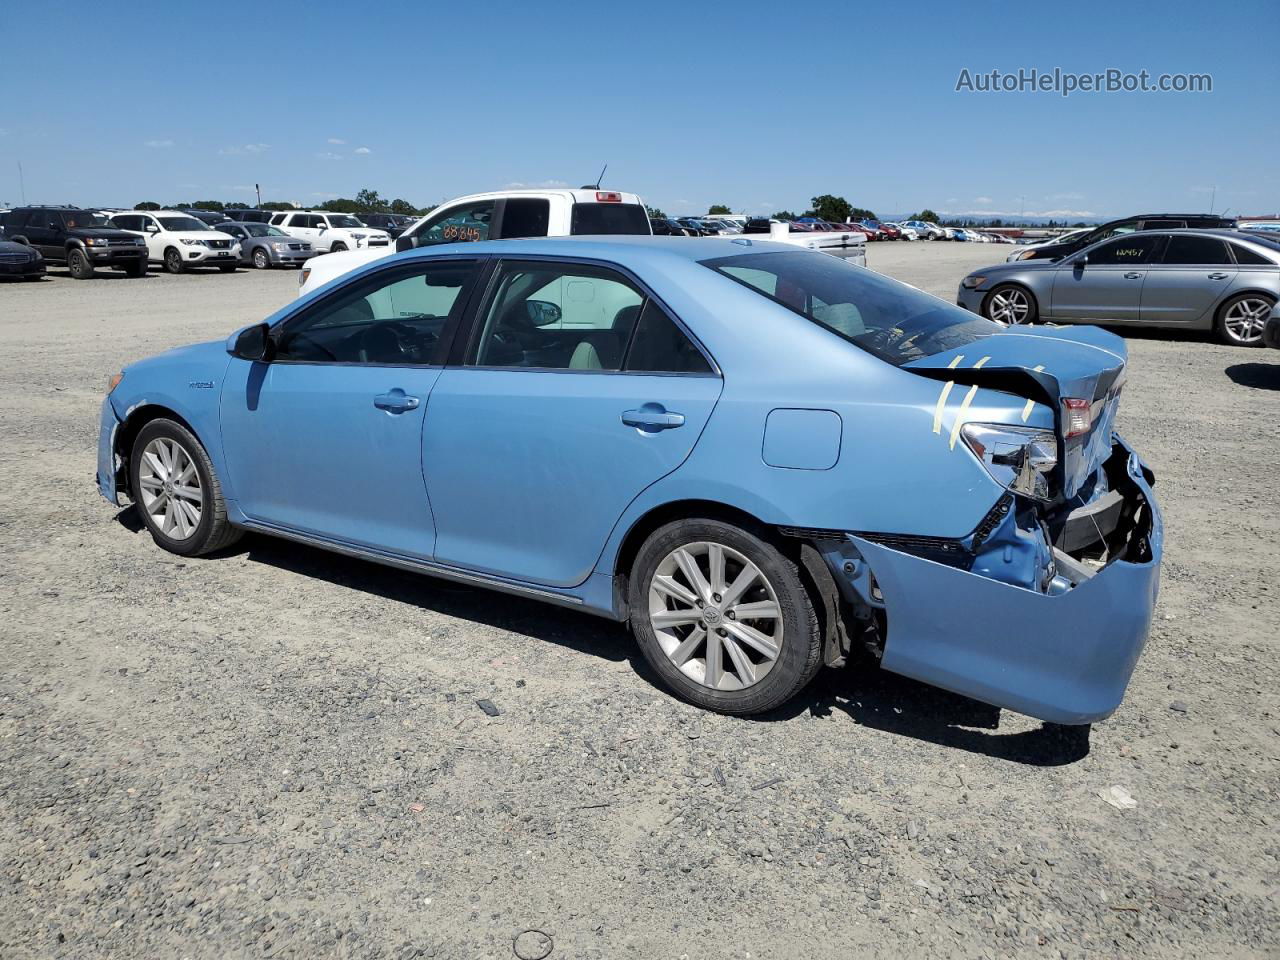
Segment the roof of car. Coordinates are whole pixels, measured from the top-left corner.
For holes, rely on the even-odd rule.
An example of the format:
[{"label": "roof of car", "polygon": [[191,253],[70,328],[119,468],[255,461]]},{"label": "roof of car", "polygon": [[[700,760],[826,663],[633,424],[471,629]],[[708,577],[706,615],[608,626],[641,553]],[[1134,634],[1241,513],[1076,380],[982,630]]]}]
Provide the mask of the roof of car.
[{"label": "roof of car", "polygon": [[698,238],[649,235],[610,235],[526,238],[480,241],[473,243],[420,247],[401,256],[458,255],[475,254],[517,256],[521,255],[568,256],[605,260],[628,259],[634,256],[678,257],[685,260],[696,262],[730,256],[772,252],[794,252],[800,249],[791,245],[770,243],[762,237],[740,235]]}]

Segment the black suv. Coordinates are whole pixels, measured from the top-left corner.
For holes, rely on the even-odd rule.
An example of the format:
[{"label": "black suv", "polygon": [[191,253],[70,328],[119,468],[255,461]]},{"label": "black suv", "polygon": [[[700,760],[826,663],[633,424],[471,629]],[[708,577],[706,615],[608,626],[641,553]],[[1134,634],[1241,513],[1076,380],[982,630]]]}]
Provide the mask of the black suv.
[{"label": "black suv", "polygon": [[1050,243],[1029,248],[1010,259],[1023,260],[1041,259],[1058,260],[1102,240],[1122,234],[1146,230],[1187,228],[1202,229],[1235,228],[1237,219],[1208,214],[1147,214],[1133,216],[1105,223],[1064,243]]},{"label": "black suv", "polygon": [[4,239],[28,245],[39,251],[50,264],[66,264],[73,279],[86,279],[93,276],[96,267],[109,267],[124,270],[129,277],[140,277],[146,274],[148,259],[147,246],[142,238],[109,225],[104,217],[91,211],[67,207],[43,206],[26,206],[16,208],[3,215]]},{"label": "black suv", "polygon": [[393,239],[398,237],[417,219],[403,215],[373,213],[356,215],[366,226],[387,232]]}]

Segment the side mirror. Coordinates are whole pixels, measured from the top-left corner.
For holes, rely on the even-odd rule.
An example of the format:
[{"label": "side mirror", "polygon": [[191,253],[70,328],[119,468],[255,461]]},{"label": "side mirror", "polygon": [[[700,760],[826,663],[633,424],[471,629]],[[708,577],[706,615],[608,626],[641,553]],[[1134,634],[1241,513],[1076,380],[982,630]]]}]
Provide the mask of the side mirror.
[{"label": "side mirror", "polygon": [[237,358],[255,362],[269,363],[275,358],[275,344],[270,335],[270,327],[265,323],[260,323],[245,328],[232,335],[228,341],[227,352]]},{"label": "side mirror", "polygon": [[328,228],[327,224],[321,223],[318,228],[320,233],[326,232]]},{"label": "side mirror", "polygon": [[1085,255],[1081,255],[1074,260],[1072,265],[1075,270],[1082,270],[1088,265],[1088,257]]},{"label": "side mirror", "polygon": [[402,235],[396,238],[396,248],[397,252],[402,252],[416,248],[416,238],[409,236]]},{"label": "side mirror", "polygon": [[562,314],[561,308],[557,305],[548,301],[534,300],[527,300],[526,305],[530,321],[536,326],[546,326],[560,321]]},{"label": "side mirror", "polygon": [[159,228],[154,224],[149,224],[144,228],[146,233],[155,234],[159,233]]}]

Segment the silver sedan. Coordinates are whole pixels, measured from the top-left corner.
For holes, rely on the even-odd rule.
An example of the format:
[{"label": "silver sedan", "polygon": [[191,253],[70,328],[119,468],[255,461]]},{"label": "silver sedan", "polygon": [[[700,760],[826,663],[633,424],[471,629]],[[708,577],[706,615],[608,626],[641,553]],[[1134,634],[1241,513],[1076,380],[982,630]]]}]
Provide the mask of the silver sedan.
[{"label": "silver sedan", "polygon": [[1226,344],[1261,347],[1264,325],[1280,298],[1280,240],[1235,231],[1178,229],[1134,232],[1102,241],[1060,261],[1032,260],[984,267],[963,278],[958,293],[958,305],[994,320],[1012,324],[1041,322],[1134,325],[1215,331]]},{"label": "silver sedan", "polygon": [[310,242],[288,235],[278,228],[265,223],[251,222],[231,222],[218,224],[218,229],[237,238],[240,244],[240,259],[243,264],[265,269],[277,266],[299,266],[317,254]]}]

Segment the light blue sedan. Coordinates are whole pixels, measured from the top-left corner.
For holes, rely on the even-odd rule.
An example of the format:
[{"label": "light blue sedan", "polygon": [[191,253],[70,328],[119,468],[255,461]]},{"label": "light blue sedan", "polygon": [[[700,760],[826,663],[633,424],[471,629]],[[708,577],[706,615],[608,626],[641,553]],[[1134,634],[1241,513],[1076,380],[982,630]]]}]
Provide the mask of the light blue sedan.
[{"label": "light blue sedan", "polygon": [[507,240],[400,254],[338,279],[225,340],[178,349],[132,365],[115,378],[102,410],[97,485],[112,504],[127,495],[160,548],[186,556],[221,551],[252,530],[438,577],[482,585],[629,622],[643,653],[670,689],[699,706],[740,715],[772,710],[800,692],[820,667],[873,656],[883,668],[1057,723],[1089,723],[1117,707],[1148,633],[1158,582],[1163,533],[1149,470],[1112,430],[1126,365],[1123,341],[1095,328],[1013,330],[842,260],[743,237],[700,241],[640,237]]}]

